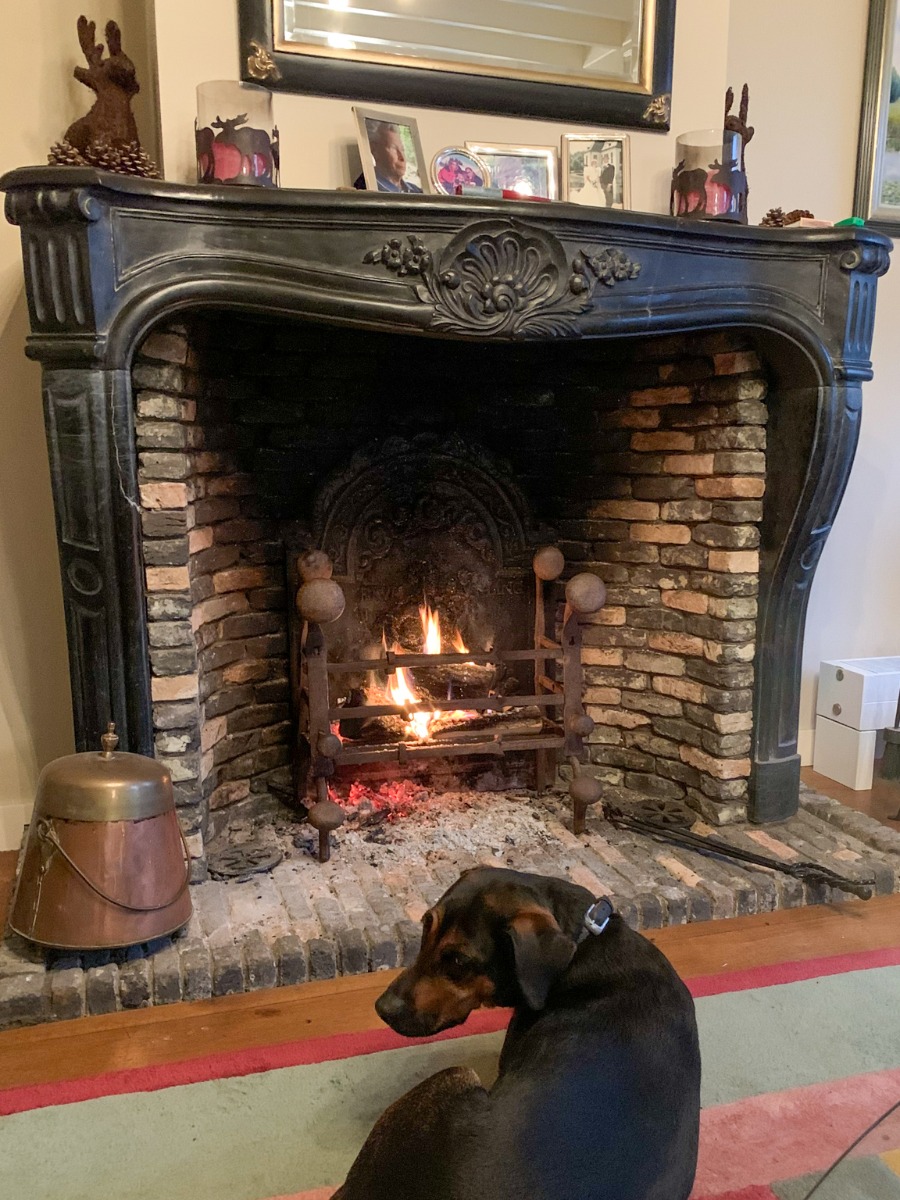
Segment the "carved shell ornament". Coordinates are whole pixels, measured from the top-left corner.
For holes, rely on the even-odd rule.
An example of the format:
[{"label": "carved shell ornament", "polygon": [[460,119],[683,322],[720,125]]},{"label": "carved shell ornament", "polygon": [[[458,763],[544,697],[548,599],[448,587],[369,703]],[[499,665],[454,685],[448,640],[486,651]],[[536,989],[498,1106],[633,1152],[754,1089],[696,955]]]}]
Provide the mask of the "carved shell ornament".
[{"label": "carved shell ornament", "polygon": [[579,252],[569,261],[560,242],[524,224],[493,221],[471,226],[451,241],[436,262],[434,254],[416,234],[389,239],[383,246],[365,253],[364,263],[380,264],[400,277],[416,276],[422,281],[415,288],[417,299],[433,307],[432,330],[448,333],[515,338],[573,336],[579,332],[574,318],[590,309],[594,292],[600,283],[608,287],[637,278],[641,266],[621,250],[610,248]]}]

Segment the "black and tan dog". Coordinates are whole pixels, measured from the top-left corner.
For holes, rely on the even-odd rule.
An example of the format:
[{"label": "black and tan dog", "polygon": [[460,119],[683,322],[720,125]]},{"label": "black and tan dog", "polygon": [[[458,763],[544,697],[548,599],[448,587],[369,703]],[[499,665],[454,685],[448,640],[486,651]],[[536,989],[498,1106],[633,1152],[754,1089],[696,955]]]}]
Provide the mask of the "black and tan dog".
[{"label": "black and tan dog", "polygon": [[563,880],[492,868],[478,868],[464,874],[425,916],[422,946],[415,964],[398,977],[377,1002],[377,1012],[393,1029],[409,1037],[427,1036],[463,1022],[472,1010],[485,1004],[515,1008],[501,1054],[499,1078],[487,1091],[473,1070],[455,1067],[432,1076],[392,1105],[376,1124],[334,1200],[688,1200],[695,1173],[699,1120],[700,1059],[692,998],[664,955],[585,889]]}]

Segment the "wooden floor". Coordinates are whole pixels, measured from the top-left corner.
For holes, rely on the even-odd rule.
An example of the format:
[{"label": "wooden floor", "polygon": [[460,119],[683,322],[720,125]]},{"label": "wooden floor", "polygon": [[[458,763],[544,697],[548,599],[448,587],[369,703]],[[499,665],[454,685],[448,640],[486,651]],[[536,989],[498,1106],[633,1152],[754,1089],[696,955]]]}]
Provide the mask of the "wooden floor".
[{"label": "wooden floor", "polygon": [[[123,1068],[174,1062],[205,1055],[378,1027],[372,1003],[393,976],[390,972],[307,985],[85,1019],[0,1033],[0,1087],[75,1078]],[[651,936],[685,978],[830,955],[900,946],[900,899],[900,895],[859,903],[814,907],[654,931]],[[873,793],[853,793],[805,770],[803,779],[818,789],[884,820],[898,808],[897,789],[876,788]],[[8,895],[16,855],[0,855],[0,918]]]}]

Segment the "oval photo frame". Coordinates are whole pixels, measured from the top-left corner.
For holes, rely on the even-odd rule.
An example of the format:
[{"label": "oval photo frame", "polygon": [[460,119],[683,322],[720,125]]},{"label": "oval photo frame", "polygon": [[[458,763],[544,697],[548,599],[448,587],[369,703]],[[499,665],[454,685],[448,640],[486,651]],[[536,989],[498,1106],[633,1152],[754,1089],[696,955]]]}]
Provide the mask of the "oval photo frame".
[{"label": "oval photo frame", "polygon": [[470,150],[462,147],[446,147],[435,154],[432,160],[430,171],[432,183],[437,193],[447,195],[456,195],[455,188],[459,184],[479,188],[491,187],[491,174],[486,162]]}]

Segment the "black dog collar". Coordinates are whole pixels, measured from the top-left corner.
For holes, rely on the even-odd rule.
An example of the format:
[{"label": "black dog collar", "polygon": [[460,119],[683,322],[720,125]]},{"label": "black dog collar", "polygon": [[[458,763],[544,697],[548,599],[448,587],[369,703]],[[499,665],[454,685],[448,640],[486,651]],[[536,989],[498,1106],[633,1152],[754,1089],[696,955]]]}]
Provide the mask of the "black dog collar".
[{"label": "black dog collar", "polygon": [[614,907],[607,897],[602,897],[591,905],[586,912],[583,919],[583,926],[590,934],[599,935],[605,930],[614,911]]}]

